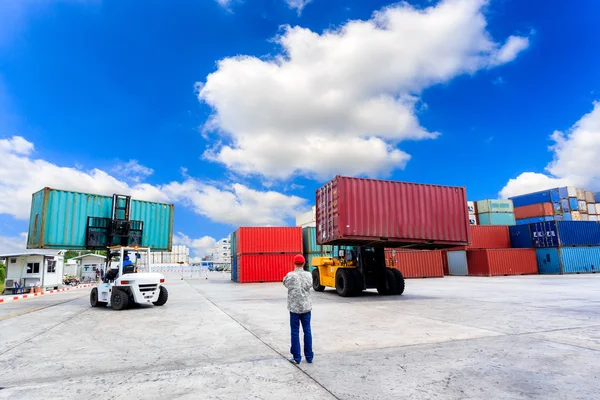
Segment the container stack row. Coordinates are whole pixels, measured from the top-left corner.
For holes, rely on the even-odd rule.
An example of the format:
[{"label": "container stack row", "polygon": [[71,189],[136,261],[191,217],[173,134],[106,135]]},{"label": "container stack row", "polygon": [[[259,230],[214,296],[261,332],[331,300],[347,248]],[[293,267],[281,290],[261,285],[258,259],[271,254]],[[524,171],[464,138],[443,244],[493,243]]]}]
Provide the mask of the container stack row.
[{"label": "container stack row", "polygon": [[427,278],[444,277],[444,265],[443,252],[438,250],[407,250],[390,248],[385,250],[386,265],[390,268],[399,269],[405,278]]},{"label": "container stack row", "polygon": [[511,246],[517,248],[527,248],[535,251],[537,259],[538,270],[540,274],[557,274],[594,273],[600,271],[600,223],[592,221],[547,221],[518,225],[510,228]]},{"label": "container stack row", "polygon": [[475,224],[471,223],[471,225],[500,226],[508,226],[515,225],[515,217],[513,203],[511,200],[494,199],[487,199],[474,202],[468,202],[469,213],[471,213],[471,205],[473,205],[476,222]]},{"label": "container stack row", "polygon": [[510,239],[509,226],[490,226],[480,225],[471,227],[471,234],[472,244],[464,248],[445,251],[448,275],[463,276],[496,276],[538,274],[537,267],[536,254],[533,249],[519,248],[512,248]]},{"label": "container stack row", "polygon": [[240,283],[261,282],[281,282],[286,274],[293,270],[293,262],[294,256],[303,252],[303,233],[301,227],[240,227],[230,236],[232,259],[232,280]]},{"label": "container stack row", "polygon": [[600,207],[600,193],[594,193],[583,189],[570,186],[550,189],[542,191],[516,196],[511,198],[515,208],[516,224],[521,225],[541,222],[558,221],[599,221]]}]

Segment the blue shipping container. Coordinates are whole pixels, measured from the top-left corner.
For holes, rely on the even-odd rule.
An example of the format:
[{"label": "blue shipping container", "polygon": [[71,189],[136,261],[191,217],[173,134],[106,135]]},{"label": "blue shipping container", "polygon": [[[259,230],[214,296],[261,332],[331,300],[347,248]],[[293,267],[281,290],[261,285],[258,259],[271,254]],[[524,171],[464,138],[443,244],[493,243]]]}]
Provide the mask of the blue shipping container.
[{"label": "blue shipping container", "polygon": [[561,208],[563,213],[566,212],[570,212],[571,208],[570,209],[569,199],[567,198],[565,199],[561,199]]},{"label": "blue shipping container", "polygon": [[595,192],[594,194],[594,198],[596,203],[600,203],[600,192]]},{"label": "blue shipping container", "polygon": [[530,224],[524,225],[509,226],[509,232],[511,244],[511,248],[533,248],[532,235],[531,236]]},{"label": "blue shipping container", "polygon": [[570,213],[564,213],[563,216],[563,220],[566,221],[573,221],[572,216],[573,215],[569,212]]},{"label": "blue shipping container", "polygon": [[554,215],[562,215],[563,212],[560,201],[556,203],[553,203],[554,213]]},{"label": "blue shipping container", "polygon": [[569,206],[571,211],[577,211],[579,208],[579,200],[576,198],[569,198]]},{"label": "blue shipping container", "polygon": [[516,224],[519,225],[529,224],[534,223],[542,222],[555,221],[556,217],[551,216],[548,216],[544,217],[536,217],[524,219],[516,220]]},{"label": "blue shipping container", "polygon": [[303,239],[303,252],[306,254],[331,254],[332,250],[332,246],[328,245],[318,245],[316,239],[316,227],[306,227],[302,229]]},{"label": "blue shipping container", "polygon": [[233,256],[232,258],[231,271],[231,280],[235,282],[239,281],[238,280],[237,277],[238,273],[237,264],[237,256]]},{"label": "blue shipping container", "polygon": [[555,189],[553,189],[522,195],[509,198],[513,201],[514,207],[520,207],[540,203],[549,202],[553,203],[560,202],[560,196],[559,191],[556,187]]},{"label": "blue shipping container", "polygon": [[538,265],[538,270],[540,274],[563,274],[600,272],[600,247],[563,247],[559,248],[536,249],[536,254]]},{"label": "blue shipping container", "polygon": [[559,188],[558,189],[560,198],[562,199],[566,199],[569,197],[568,192],[568,188],[566,187],[561,187]]},{"label": "blue shipping container", "polygon": [[533,246],[537,248],[573,246],[600,246],[600,223],[592,221],[556,221],[552,222],[535,223],[530,225],[532,234]]},{"label": "blue shipping container", "polygon": [[[111,218],[113,196],[106,196],[45,188],[33,194],[30,216],[27,245],[27,249],[52,249],[85,250],[86,236],[88,217]],[[166,204],[136,200],[132,199],[130,219],[143,221],[143,231],[141,247],[150,247],[153,251],[172,251],[172,245],[174,209],[173,204]]]},{"label": "blue shipping container", "polygon": [[514,213],[484,213],[478,215],[479,223],[481,225],[515,225],[516,223]]}]

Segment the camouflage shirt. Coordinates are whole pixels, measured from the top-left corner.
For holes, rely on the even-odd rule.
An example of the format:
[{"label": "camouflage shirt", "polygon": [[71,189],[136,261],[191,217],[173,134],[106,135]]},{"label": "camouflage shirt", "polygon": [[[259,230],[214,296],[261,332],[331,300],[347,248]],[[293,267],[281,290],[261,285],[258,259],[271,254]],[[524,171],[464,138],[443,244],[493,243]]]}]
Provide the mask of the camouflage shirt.
[{"label": "camouflage shirt", "polygon": [[293,313],[302,314],[312,311],[312,304],[310,296],[310,290],[312,287],[312,277],[311,273],[303,270],[303,268],[295,268],[295,270],[287,274],[283,281],[283,285],[288,289],[288,310]]}]

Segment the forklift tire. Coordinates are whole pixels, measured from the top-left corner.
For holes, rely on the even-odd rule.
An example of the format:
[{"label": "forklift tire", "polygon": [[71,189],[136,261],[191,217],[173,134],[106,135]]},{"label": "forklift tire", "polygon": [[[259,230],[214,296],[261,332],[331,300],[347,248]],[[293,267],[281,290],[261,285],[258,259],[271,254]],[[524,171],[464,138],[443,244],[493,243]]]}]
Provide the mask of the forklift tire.
[{"label": "forklift tire", "polygon": [[353,295],[355,289],[354,274],[349,269],[345,268],[338,268],[336,275],[336,290],[338,294],[343,297],[349,297]]},{"label": "forklift tire", "polygon": [[392,269],[393,274],[394,272],[396,283],[396,289],[395,294],[398,295],[402,295],[404,291],[405,287],[405,280],[401,272],[402,271],[400,271],[396,269]]},{"label": "forklift tire", "polygon": [[319,269],[315,268],[312,272],[313,285],[313,289],[318,292],[323,292],[326,288],[320,284],[320,280]]},{"label": "forklift tire", "polygon": [[160,286],[160,291],[159,296],[156,302],[153,302],[154,305],[158,306],[162,306],[167,302],[168,298],[168,293],[167,289],[163,286]]},{"label": "forklift tire", "polygon": [[123,310],[127,308],[129,304],[129,297],[127,293],[122,290],[117,288],[113,288],[111,298],[111,305],[114,310]]},{"label": "forklift tire", "polygon": [[396,282],[395,275],[390,268],[386,268],[383,275],[378,284],[377,289],[379,294],[384,295],[394,295],[396,291]]},{"label": "forklift tire", "polygon": [[92,307],[104,307],[108,304],[106,302],[102,302],[98,301],[98,291],[96,287],[94,287],[91,292],[90,295],[90,303]]},{"label": "forklift tire", "polygon": [[351,270],[354,278],[355,294],[358,295],[362,294],[362,293],[364,289],[364,279],[362,274],[359,269],[356,268]]}]

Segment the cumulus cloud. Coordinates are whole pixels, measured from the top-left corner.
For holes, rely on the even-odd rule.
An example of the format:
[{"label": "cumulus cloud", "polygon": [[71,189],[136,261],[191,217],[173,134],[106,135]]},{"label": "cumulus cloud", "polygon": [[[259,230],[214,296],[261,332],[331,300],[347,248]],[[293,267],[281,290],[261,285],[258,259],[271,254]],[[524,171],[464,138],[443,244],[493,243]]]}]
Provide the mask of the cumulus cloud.
[{"label": "cumulus cloud", "polygon": [[[285,224],[285,220],[304,210],[305,200],[296,196],[289,196],[273,191],[257,191],[241,184],[227,185],[219,187],[187,177],[181,182],[175,181],[164,184],[154,185],[143,182],[129,184],[99,169],[93,169],[88,171],[77,168],[59,166],[33,157],[35,145],[19,136],[0,140],[0,194],[0,214],[6,214],[25,220],[29,218],[32,194],[45,187],[109,195],[116,194],[129,194],[135,199],[163,202],[175,202],[190,207],[198,213],[206,216],[215,222],[236,225],[256,225]],[[130,169],[146,175],[150,170],[134,162]]]},{"label": "cumulus cloud", "polygon": [[171,198],[193,209],[199,214],[203,215],[215,222],[227,223],[233,226],[268,226],[285,224],[285,219],[293,217],[306,209],[306,200],[296,196],[289,196],[273,191],[257,191],[241,184],[226,185],[221,187],[206,184],[190,178],[182,182],[173,182],[163,187],[164,192]]},{"label": "cumulus cloud", "polygon": [[173,237],[173,245],[182,245],[186,246],[190,248],[191,258],[195,262],[199,261],[203,257],[210,254],[215,247],[217,242],[213,237],[207,236],[202,237],[198,239],[193,239],[186,235],[178,231]]},{"label": "cumulus cloud", "polygon": [[131,160],[129,161],[118,165],[112,170],[116,175],[121,177],[132,182],[137,183],[145,179],[154,173],[154,170],[145,166],[141,165],[138,160]]},{"label": "cumulus cloud", "polygon": [[600,189],[600,134],[600,102],[595,102],[592,111],[585,115],[570,128],[567,132],[555,131],[550,137],[554,144],[548,148],[554,153],[553,161],[546,166],[545,173],[524,172],[514,179],[510,179],[506,186],[500,191],[500,195],[504,198],[545,189],[571,185],[595,191]]},{"label": "cumulus cloud", "polygon": [[502,45],[493,41],[486,29],[486,20],[481,10],[486,0],[444,0],[435,6],[420,10],[404,2],[377,11],[369,21],[351,21],[337,29],[318,33],[305,28],[286,26],[276,40],[283,52],[270,59],[247,56],[238,56],[220,60],[216,71],[208,75],[205,81],[197,83],[198,99],[212,107],[213,114],[204,127],[206,133],[216,132],[222,139],[217,146],[206,151],[204,155],[207,159],[219,162],[240,173],[261,175],[272,178],[284,179],[298,173],[326,180],[336,173],[357,175],[384,176],[393,169],[404,167],[410,156],[396,147],[401,141],[432,139],[439,135],[420,126],[417,116],[420,93],[429,86],[449,81],[460,74],[470,74],[511,61],[528,45],[528,39],[512,36]]},{"label": "cumulus cloud", "polygon": [[4,236],[0,236],[0,254],[7,254],[12,253],[25,252],[29,250],[26,250],[27,232],[21,234],[18,236],[9,236],[11,237]]},{"label": "cumulus cloud", "polygon": [[295,9],[297,11],[298,15],[300,15],[305,6],[309,4],[312,0],[285,0],[285,1],[291,9]]}]

